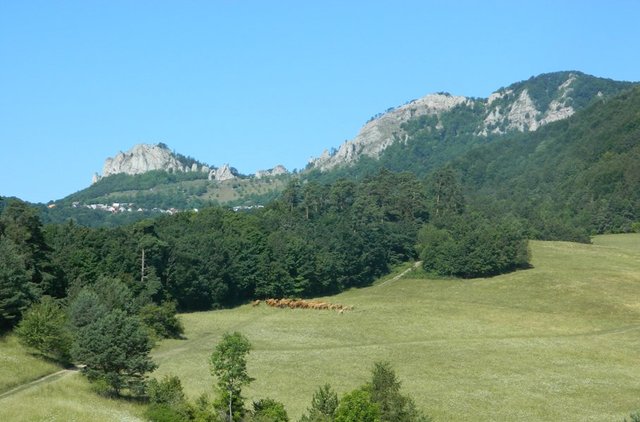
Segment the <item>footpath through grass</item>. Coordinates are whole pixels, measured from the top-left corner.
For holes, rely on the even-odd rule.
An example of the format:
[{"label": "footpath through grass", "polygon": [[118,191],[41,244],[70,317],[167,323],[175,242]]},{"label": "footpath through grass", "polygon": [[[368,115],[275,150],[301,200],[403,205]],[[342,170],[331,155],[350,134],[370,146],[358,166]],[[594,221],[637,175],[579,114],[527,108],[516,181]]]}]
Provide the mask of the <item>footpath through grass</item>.
[{"label": "footpath through grass", "polygon": [[50,422],[88,421],[95,422],[111,422],[116,421],[125,422],[144,422],[144,405],[133,402],[129,402],[123,399],[111,399],[100,396],[94,392],[87,380],[79,372],[72,372],[51,383],[43,383],[4,398],[0,399],[0,421],[23,422],[45,421]]},{"label": "footpath through grass", "polygon": [[[94,392],[87,380],[75,371],[64,372],[42,379],[48,375],[60,372],[64,368],[48,362],[32,354],[19,344],[15,336],[9,335],[0,338],[0,421],[22,422],[47,421],[51,422],[86,421],[143,421],[144,405],[101,397]],[[5,394],[18,386],[25,386],[17,391]],[[24,385],[41,379],[31,385]]]},{"label": "footpath through grass", "polygon": [[17,338],[13,335],[0,336],[0,394],[1,394],[15,387],[58,371],[64,368],[52,363],[48,362],[33,354],[29,353],[25,347],[18,343]]},{"label": "footpath through grass", "polygon": [[354,306],[354,310],[340,314],[331,311],[297,310],[244,306],[235,309],[182,315],[188,340],[165,340],[153,353],[160,366],[155,375],[178,374],[191,398],[213,390],[214,381],[209,374],[208,358],[223,332],[237,329],[248,337],[255,348],[249,356],[249,374],[257,379],[244,392],[249,400],[268,397],[284,402],[293,421],[306,409],[316,388],[327,381],[341,394],[367,381],[373,361],[389,360],[403,383],[404,391],[413,395],[419,405],[437,420],[600,421],[622,419],[640,406],[640,235],[597,236],[592,246],[561,242],[531,242],[534,268],[489,279],[463,280],[432,280],[416,272],[400,280],[346,292],[324,300]]}]

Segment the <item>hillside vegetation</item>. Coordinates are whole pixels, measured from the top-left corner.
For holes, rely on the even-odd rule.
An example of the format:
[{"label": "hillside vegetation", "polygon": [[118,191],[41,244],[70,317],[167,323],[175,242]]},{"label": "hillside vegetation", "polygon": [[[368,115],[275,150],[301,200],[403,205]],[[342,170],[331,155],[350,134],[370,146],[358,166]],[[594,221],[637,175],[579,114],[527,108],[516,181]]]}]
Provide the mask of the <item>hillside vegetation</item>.
[{"label": "hillside vegetation", "polygon": [[[209,181],[206,174],[197,172],[185,173],[170,173],[158,170],[137,175],[117,174],[106,177],[89,187],[55,202],[55,207],[40,206],[40,213],[44,223],[62,223],[71,219],[81,225],[92,227],[114,227],[129,224],[143,219],[157,217],[165,210],[192,210],[214,205],[235,206],[252,206],[265,204],[276,198],[293,176],[285,175],[261,178],[239,178],[222,181]],[[126,203],[125,209],[132,208],[132,211],[114,212],[90,209],[86,205],[97,204],[110,205],[114,203]]]},{"label": "hillside vegetation", "polygon": [[329,311],[244,306],[235,309],[181,315],[187,340],[164,340],[152,353],[160,368],[153,375],[177,374],[191,397],[212,390],[207,359],[223,332],[239,330],[249,338],[255,348],[249,355],[249,374],[257,379],[246,391],[249,400],[267,396],[283,402],[294,419],[304,412],[316,387],[329,382],[341,395],[364,382],[374,361],[389,360],[396,369],[404,390],[411,393],[421,408],[437,420],[549,420],[582,421],[621,420],[640,405],[637,391],[640,372],[636,358],[639,345],[640,310],[640,234],[596,237],[593,245],[559,242],[532,242],[533,268],[489,279],[461,280],[427,278],[419,271],[399,280],[383,279],[371,287],[353,290],[321,300],[354,306],[354,310],[340,314]]},{"label": "hillside vegetation", "polygon": [[[539,75],[497,90],[490,99],[470,98],[454,107],[440,112],[422,111],[412,118],[404,117],[388,117],[395,126],[380,131],[388,133],[390,138],[371,140],[388,146],[375,158],[354,150],[348,161],[336,163],[331,171],[318,171],[312,164],[302,173],[263,178],[242,176],[222,182],[209,181],[205,172],[168,172],[156,170],[137,175],[117,174],[104,178],[87,188],[57,201],[52,209],[41,205],[41,214],[44,222],[60,223],[72,218],[81,225],[111,227],[126,224],[156,215],[151,209],[186,209],[201,208],[208,205],[265,205],[279,195],[291,180],[314,181],[324,184],[343,178],[357,180],[376,173],[382,168],[397,172],[409,171],[420,178],[459,158],[488,155],[493,162],[486,171],[489,177],[480,182],[490,191],[502,189],[501,182],[490,175],[506,166],[508,173],[528,159],[526,145],[539,142],[540,136],[536,134],[549,125],[545,119],[559,119],[593,106],[612,110],[618,103],[609,104],[610,99],[631,88],[635,84],[594,77],[574,70]],[[135,211],[139,208],[149,211],[128,213],[110,213],[72,206],[74,202],[83,205],[92,204],[133,203]],[[589,115],[573,116],[571,128],[592,125]],[[620,119],[601,121],[613,135],[626,129],[619,126]],[[537,189],[541,168],[536,166],[537,175],[527,178],[532,189]],[[191,158],[173,154],[188,166],[201,163]],[[564,135],[557,125],[545,135],[555,138]],[[398,109],[407,109],[405,114],[413,116],[413,101]],[[476,187],[478,175],[474,173],[474,179],[467,188],[472,192]],[[504,145],[523,144],[525,149],[510,149]],[[510,112],[524,107],[529,111],[521,115]],[[583,168],[576,168],[576,175],[588,177]],[[381,115],[393,116],[396,109],[392,107]],[[465,165],[458,168],[464,173],[474,170]],[[536,235],[545,236],[544,230],[536,229]],[[599,211],[608,206],[597,204]],[[627,160],[636,164],[636,158]],[[503,145],[493,149],[495,143]],[[591,139],[583,139],[590,145]]]},{"label": "hillside vegetation", "polygon": [[564,121],[553,123],[528,136],[514,136],[476,150],[455,160],[453,166],[458,169],[467,188],[483,201],[496,203],[495,208],[503,212],[512,212],[530,222],[533,236],[544,238],[569,238],[571,234],[558,233],[556,228],[563,225],[581,229],[588,233],[630,232],[634,223],[640,221],[640,86],[613,98],[596,104]]}]

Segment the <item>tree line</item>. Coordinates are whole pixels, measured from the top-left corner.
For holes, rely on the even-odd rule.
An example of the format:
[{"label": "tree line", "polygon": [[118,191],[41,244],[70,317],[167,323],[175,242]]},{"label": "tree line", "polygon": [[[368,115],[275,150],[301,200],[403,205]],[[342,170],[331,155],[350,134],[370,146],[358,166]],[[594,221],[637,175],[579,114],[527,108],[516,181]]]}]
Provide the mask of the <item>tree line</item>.
[{"label": "tree line", "polygon": [[[349,288],[365,286],[389,271],[393,264],[423,258],[426,269],[437,274],[470,277],[491,275],[526,266],[528,257],[522,222],[516,218],[484,214],[468,203],[454,170],[445,168],[424,181],[409,173],[395,173],[383,170],[358,182],[344,179],[328,184],[293,180],[278,198],[263,208],[244,212],[215,207],[147,220],[116,228],[89,228],[73,223],[42,225],[35,210],[19,200],[0,201],[0,254],[0,322],[5,330],[16,323],[25,309],[44,295],[68,301],[83,288],[92,288],[104,278],[120,282],[140,304],[174,303],[179,311],[204,310],[233,306],[254,299],[315,296],[336,293]],[[458,262],[455,268],[441,263],[443,254]],[[473,255],[473,262],[465,257]]]}]

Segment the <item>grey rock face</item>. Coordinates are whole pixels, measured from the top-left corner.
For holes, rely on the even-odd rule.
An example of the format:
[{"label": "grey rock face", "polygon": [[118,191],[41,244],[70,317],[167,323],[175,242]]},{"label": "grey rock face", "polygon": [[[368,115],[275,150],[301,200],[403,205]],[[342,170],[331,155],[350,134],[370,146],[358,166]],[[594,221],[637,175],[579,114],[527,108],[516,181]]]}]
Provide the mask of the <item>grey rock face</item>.
[{"label": "grey rock face", "polygon": [[235,168],[229,166],[229,164],[225,164],[218,169],[210,170],[208,178],[210,180],[222,181],[229,180],[236,178],[239,174]]},{"label": "grey rock face", "polygon": [[123,173],[128,174],[139,174],[154,170],[179,171],[184,171],[185,167],[174,156],[170,151],[157,145],[145,144],[137,144],[130,150],[126,152],[120,152],[114,157],[107,158],[103,167],[102,177],[106,177],[115,174]]},{"label": "grey rock face", "polygon": [[255,177],[258,179],[265,177],[278,176],[278,175],[287,174],[288,172],[286,168],[282,165],[278,165],[274,167],[274,168],[266,170],[259,170],[255,173]]},{"label": "grey rock face", "polygon": [[572,83],[578,78],[575,74],[569,74],[566,80],[558,87],[554,98],[545,110],[538,110],[527,89],[502,89],[495,92],[486,99],[475,99],[445,94],[431,94],[402,106],[388,111],[366,123],[355,138],[344,143],[331,154],[327,149],[318,157],[309,160],[311,167],[325,171],[337,166],[354,164],[362,155],[377,158],[387,147],[395,142],[407,142],[408,136],[400,126],[410,119],[425,115],[437,116],[438,120],[435,129],[443,128],[440,116],[444,113],[450,112],[455,106],[463,105],[484,110],[484,119],[475,132],[479,136],[486,136],[492,133],[500,134],[510,131],[534,131],[548,123],[570,117],[575,111],[571,106]]},{"label": "grey rock face", "polygon": [[354,139],[346,142],[332,155],[327,150],[319,157],[309,161],[313,166],[324,171],[342,164],[352,164],[362,155],[378,157],[380,153],[396,140],[399,135],[402,140],[404,133],[400,127],[405,122],[412,118],[424,115],[438,115],[460,104],[470,102],[466,97],[443,94],[431,94],[388,112],[366,123]]},{"label": "grey rock face", "polygon": [[92,183],[98,182],[101,178],[116,174],[122,173],[131,175],[140,174],[154,170],[162,170],[170,172],[201,172],[207,174],[211,172],[211,168],[206,165],[202,165],[195,163],[188,165],[182,162],[163,144],[137,144],[130,150],[126,152],[120,152],[113,157],[107,158],[104,163],[102,175],[95,173],[92,179]]}]

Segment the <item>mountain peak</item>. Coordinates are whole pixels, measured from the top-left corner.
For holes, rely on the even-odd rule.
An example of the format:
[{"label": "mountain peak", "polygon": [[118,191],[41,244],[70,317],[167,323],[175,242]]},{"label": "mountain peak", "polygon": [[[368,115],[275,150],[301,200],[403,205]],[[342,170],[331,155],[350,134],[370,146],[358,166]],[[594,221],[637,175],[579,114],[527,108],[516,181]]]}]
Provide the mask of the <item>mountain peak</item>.
[{"label": "mountain peak", "polygon": [[312,159],[309,163],[312,167],[325,171],[342,164],[353,164],[362,155],[376,157],[392,143],[396,141],[401,133],[400,125],[411,119],[426,115],[432,115],[437,116],[461,104],[467,103],[472,100],[462,96],[456,96],[446,93],[434,93],[409,102],[399,107],[389,109],[384,113],[375,116],[366,123],[354,139],[346,142],[337,150],[332,153],[326,151],[319,157]]},{"label": "mountain peak", "polygon": [[158,144],[136,144],[127,152],[120,152],[114,156],[106,159],[103,168],[102,175],[94,175],[94,182],[103,177],[122,173],[132,175],[139,174],[154,170],[162,170],[172,172],[186,172],[193,171],[210,172],[210,167],[187,157],[171,152],[166,144],[160,143]]},{"label": "mountain peak", "polygon": [[[472,120],[478,122],[473,134],[477,136],[499,135],[514,131],[534,131],[549,123],[567,118],[579,110],[584,108],[596,98],[613,95],[630,86],[630,83],[594,77],[577,71],[563,71],[542,74],[497,90],[486,99],[470,98],[443,93],[430,94],[399,107],[390,109],[371,118],[361,129],[356,137],[330,152],[326,149],[322,155],[309,161],[309,168],[326,171],[338,166],[354,164],[362,156],[378,158],[385,149],[396,142],[407,142],[408,134],[402,126],[410,120],[424,116],[434,116],[432,130],[446,130],[447,121]],[[467,109],[459,116],[455,116],[456,110],[460,111],[460,106]]]}]

